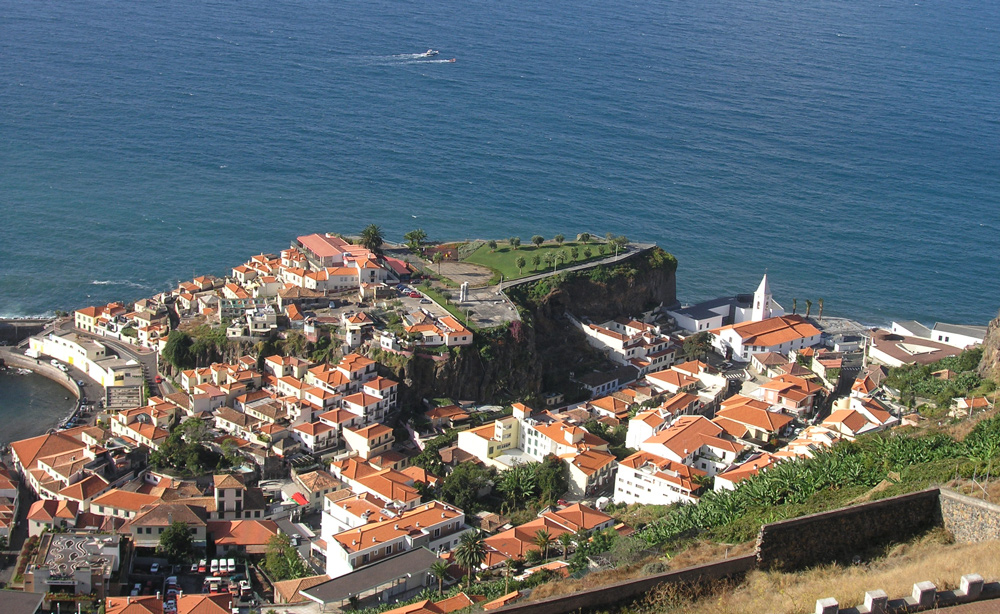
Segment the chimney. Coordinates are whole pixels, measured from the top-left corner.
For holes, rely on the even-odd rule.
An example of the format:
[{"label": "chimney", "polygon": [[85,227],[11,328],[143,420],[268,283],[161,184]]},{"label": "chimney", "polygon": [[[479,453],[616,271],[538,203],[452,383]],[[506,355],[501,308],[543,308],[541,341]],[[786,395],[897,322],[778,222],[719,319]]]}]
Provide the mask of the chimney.
[{"label": "chimney", "polygon": [[158,591],[156,593],[156,599],[159,600],[161,599],[161,593],[162,592]]},{"label": "chimney", "polygon": [[394,529],[397,530],[399,529],[399,524],[397,523],[395,524],[394,525]]}]

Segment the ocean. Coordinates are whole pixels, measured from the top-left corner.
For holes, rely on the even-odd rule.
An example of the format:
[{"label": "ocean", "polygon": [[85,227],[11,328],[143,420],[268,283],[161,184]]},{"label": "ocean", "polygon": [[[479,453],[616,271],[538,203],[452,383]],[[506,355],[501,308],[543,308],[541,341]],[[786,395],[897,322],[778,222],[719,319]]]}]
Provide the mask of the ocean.
[{"label": "ocean", "polygon": [[57,383],[37,374],[17,375],[15,370],[0,370],[0,420],[4,426],[0,430],[0,445],[42,434],[58,425],[60,421],[69,416],[76,404],[76,399],[67,390]]},{"label": "ocean", "polygon": [[[984,324],[1000,309],[1000,78],[1000,3],[842,0],[743,2],[599,2],[592,0],[521,2],[218,0],[45,2],[0,1],[0,315],[30,315],[152,294],[199,273],[222,274],[254,253],[280,251],[297,235],[318,231],[356,232],[373,221],[393,240],[419,226],[434,240],[610,232],[657,243],[679,257],[678,292],[684,302],[753,290],[766,270],[779,303],[824,298],[826,313],[878,324],[897,318]],[[418,57],[430,47],[440,55]]]}]

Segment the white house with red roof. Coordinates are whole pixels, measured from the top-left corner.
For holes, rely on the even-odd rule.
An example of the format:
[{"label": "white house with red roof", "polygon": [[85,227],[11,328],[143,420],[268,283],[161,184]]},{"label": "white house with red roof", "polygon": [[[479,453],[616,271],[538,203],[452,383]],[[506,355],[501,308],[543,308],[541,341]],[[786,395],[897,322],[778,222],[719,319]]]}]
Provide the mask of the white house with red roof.
[{"label": "white house with red roof", "polygon": [[787,354],[793,351],[814,346],[820,342],[821,332],[803,317],[798,315],[788,315],[768,318],[760,321],[751,321],[721,327],[710,330],[713,347],[728,358],[738,362],[749,363],[753,354],[768,352]]},{"label": "white house with red roof", "polygon": [[705,471],[646,452],[640,451],[620,461],[618,465],[613,498],[616,504],[623,504],[668,505],[679,502],[692,503],[697,502],[700,485],[696,480],[707,475]]},{"label": "white house with red roof", "polygon": [[641,451],[648,452],[666,459],[705,471],[710,477],[729,467],[736,459],[746,446],[731,440],[723,428],[702,416],[681,416],[669,427],[661,431],[640,445]]}]

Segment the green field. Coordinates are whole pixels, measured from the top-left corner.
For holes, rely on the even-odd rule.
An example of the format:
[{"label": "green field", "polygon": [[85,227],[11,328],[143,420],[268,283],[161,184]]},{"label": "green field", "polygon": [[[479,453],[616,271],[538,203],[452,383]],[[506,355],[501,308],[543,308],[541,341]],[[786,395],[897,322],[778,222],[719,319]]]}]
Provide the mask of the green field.
[{"label": "green field", "polygon": [[[601,259],[614,252],[605,246],[606,254],[602,255],[599,250],[602,243],[592,242],[586,245],[578,241],[567,241],[561,246],[551,240],[538,247],[532,244],[522,245],[515,250],[508,244],[500,245],[496,251],[492,251],[485,244],[463,261],[484,266],[502,275],[505,281],[552,270],[551,266],[546,267],[545,256],[550,253],[554,256],[565,252],[565,261],[557,264],[559,270],[589,261]],[[524,257],[526,264],[520,272],[516,264],[517,257]],[[532,261],[534,255],[540,256],[541,261],[536,270]],[[578,258],[573,260],[571,254],[573,247],[578,248]],[[584,256],[584,250],[589,247],[593,254],[589,259]]]}]

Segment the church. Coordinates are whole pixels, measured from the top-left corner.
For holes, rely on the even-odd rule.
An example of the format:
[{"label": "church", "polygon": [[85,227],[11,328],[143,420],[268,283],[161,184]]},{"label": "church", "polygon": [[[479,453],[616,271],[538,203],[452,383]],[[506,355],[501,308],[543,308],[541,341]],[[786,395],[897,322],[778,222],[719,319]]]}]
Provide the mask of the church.
[{"label": "church", "polygon": [[756,322],[785,315],[785,311],[772,297],[766,272],[754,294],[740,294],[728,297],[722,297],[678,309],[667,310],[667,314],[674,318],[679,328],[690,333],[708,331],[726,326],[748,322]]}]

